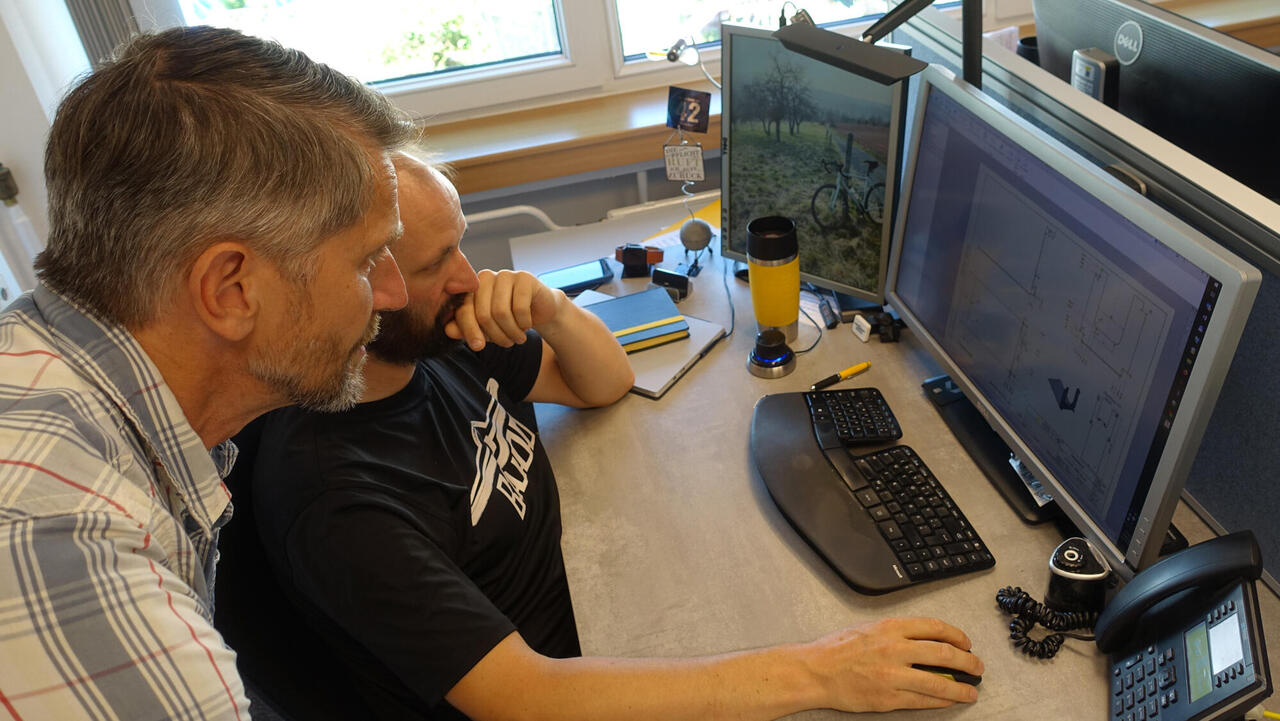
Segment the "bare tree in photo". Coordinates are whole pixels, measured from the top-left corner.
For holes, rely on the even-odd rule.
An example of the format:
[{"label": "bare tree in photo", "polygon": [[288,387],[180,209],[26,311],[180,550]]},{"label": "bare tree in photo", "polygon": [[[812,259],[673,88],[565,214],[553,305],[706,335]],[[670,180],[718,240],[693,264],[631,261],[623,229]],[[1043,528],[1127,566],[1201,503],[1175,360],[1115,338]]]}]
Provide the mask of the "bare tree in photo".
[{"label": "bare tree in photo", "polygon": [[788,134],[795,137],[800,131],[801,123],[812,118],[817,110],[811,98],[807,77],[801,69],[779,53],[775,52],[770,55],[771,66],[766,77],[749,87],[751,93],[762,100],[761,112],[766,136],[772,131],[775,141],[781,141],[781,126],[784,120],[788,127]]}]

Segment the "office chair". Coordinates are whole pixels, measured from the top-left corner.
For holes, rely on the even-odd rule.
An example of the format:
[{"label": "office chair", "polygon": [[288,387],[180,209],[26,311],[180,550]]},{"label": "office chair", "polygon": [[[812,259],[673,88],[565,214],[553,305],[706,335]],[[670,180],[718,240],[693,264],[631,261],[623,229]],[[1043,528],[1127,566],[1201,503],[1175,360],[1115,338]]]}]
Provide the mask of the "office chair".
[{"label": "office chair", "polygon": [[370,712],[352,690],[352,681],[346,677],[342,665],[309,628],[277,583],[261,543],[253,511],[251,480],[261,434],[262,418],[251,423],[233,439],[240,451],[235,467],[225,480],[234,504],[234,518],[220,531],[219,555],[214,592],[214,624],[237,655],[237,667],[254,703],[251,714],[256,721],[319,721],[367,718]]}]

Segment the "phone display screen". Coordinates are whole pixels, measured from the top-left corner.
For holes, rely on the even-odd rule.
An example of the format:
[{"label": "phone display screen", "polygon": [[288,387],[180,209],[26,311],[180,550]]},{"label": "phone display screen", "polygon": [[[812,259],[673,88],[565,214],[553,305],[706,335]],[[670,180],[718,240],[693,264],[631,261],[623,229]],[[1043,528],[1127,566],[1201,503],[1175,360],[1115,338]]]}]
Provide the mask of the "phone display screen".
[{"label": "phone display screen", "polygon": [[1213,689],[1213,677],[1243,660],[1244,654],[1238,613],[1232,613],[1210,628],[1206,622],[1201,622],[1185,633],[1184,638],[1187,660],[1189,700],[1195,702]]},{"label": "phone display screen", "polygon": [[1209,630],[1210,651],[1212,663],[1212,671],[1215,675],[1222,672],[1243,659],[1243,651],[1238,616],[1234,612]]},{"label": "phone display screen", "polygon": [[1186,632],[1184,637],[1185,641],[1190,699],[1192,703],[1210,692],[1213,687],[1211,678],[1208,631],[1206,624],[1202,622]]}]

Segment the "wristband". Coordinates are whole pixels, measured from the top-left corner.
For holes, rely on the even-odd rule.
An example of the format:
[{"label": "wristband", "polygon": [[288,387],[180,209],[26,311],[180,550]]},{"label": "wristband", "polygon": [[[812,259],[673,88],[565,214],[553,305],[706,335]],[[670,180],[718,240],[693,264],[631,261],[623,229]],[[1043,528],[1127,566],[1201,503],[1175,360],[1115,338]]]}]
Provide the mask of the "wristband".
[{"label": "wristband", "polygon": [[664,249],[653,246],[644,246],[633,242],[615,247],[615,259],[625,266],[642,265],[651,265],[661,262],[664,256]]}]

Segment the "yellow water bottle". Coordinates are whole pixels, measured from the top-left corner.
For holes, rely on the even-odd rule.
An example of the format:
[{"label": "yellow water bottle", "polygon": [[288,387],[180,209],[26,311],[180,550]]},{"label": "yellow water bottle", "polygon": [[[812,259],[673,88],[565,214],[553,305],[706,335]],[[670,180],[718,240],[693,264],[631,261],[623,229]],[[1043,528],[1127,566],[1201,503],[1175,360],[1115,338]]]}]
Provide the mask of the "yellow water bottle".
[{"label": "yellow water bottle", "polygon": [[781,330],[788,341],[795,341],[798,331],[799,291],[800,285],[797,236],[794,222],[789,217],[769,216],[751,220],[747,227],[747,249],[748,273],[753,311],[759,331],[774,329]]}]

